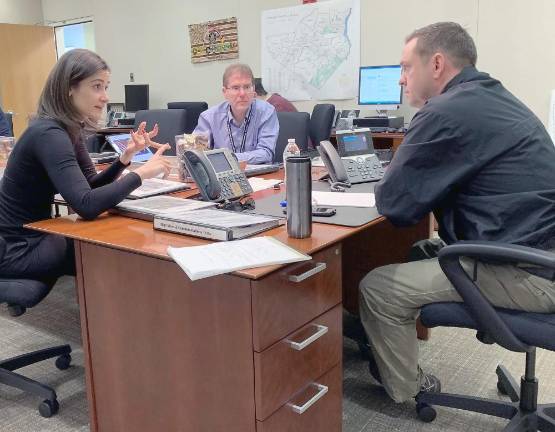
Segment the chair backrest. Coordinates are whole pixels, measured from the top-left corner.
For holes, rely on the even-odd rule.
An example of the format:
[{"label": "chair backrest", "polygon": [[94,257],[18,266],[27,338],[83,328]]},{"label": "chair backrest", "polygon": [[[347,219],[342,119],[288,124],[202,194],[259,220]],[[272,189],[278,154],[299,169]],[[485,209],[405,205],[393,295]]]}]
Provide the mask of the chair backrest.
[{"label": "chair backrest", "polygon": [[10,112],[5,112],[5,117],[7,121],[9,129],[9,136],[14,136],[13,126],[13,122],[12,113]]},{"label": "chair backrest", "polygon": [[182,109],[156,109],[152,110],[142,110],[136,112],[135,117],[134,129],[136,130],[138,126],[141,122],[146,121],[148,131],[157,123],[159,127],[159,132],[157,136],[154,140],[162,144],[167,143],[171,146],[171,150],[169,150],[164,154],[169,155],[175,155],[175,136],[181,134],[186,133],[186,126],[187,122],[186,115],[186,110]]},{"label": "chair backrest", "polygon": [[306,151],[308,148],[308,136],[310,116],[305,112],[277,112],[277,114],[279,125],[279,132],[277,140],[273,162],[283,162],[283,152],[289,138],[295,138],[297,144],[301,151]]},{"label": "chair backrest", "polygon": [[310,119],[310,127],[309,134],[313,146],[317,147],[322,140],[329,140],[333,123],[335,111],[335,106],[332,104],[316,104],[313,109]]},{"label": "chair backrest", "polygon": [[185,109],[187,112],[187,120],[186,133],[191,133],[196,128],[200,114],[204,111],[208,109],[208,104],[205,102],[170,102],[166,105],[168,109]]}]

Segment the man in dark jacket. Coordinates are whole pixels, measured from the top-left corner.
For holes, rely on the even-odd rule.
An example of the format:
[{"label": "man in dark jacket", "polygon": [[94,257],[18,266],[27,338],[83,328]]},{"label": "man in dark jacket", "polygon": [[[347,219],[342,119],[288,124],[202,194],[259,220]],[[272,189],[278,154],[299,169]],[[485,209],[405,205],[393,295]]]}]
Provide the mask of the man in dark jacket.
[{"label": "man in dark jacket", "polygon": [[[549,250],[555,249],[555,147],[540,120],[496,79],[475,69],[477,54],[473,40],[461,26],[455,23],[436,23],[415,31],[407,37],[401,60],[402,72],[400,83],[410,104],[419,108],[384,178],[376,187],[376,204],[380,213],[399,226],[414,224],[433,211],[439,223],[441,238],[448,244],[463,240],[487,240],[518,244]],[[361,281],[360,314],[373,354],[370,367],[373,376],[382,382],[389,395],[398,403],[413,397],[421,391],[440,391],[440,381],[419,368],[415,321],[423,304],[462,300],[446,278],[436,259],[392,265],[375,269]],[[469,271],[477,270],[477,282],[486,297],[495,305],[508,308],[540,312],[555,313],[555,285],[552,275],[539,273],[510,265],[478,264],[463,260],[462,265]]]}]

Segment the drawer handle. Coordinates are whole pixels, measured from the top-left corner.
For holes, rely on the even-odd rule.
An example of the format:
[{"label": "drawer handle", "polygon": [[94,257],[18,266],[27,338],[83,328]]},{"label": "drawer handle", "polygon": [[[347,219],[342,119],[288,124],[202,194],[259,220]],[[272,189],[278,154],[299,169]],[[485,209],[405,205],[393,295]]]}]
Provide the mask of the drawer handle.
[{"label": "drawer handle", "polygon": [[289,275],[289,281],[296,283],[298,283],[316,274],[321,272],[327,268],[327,267],[326,263],[316,263],[315,267],[299,275]]},{"label": "drawer handle", "polygon": [[300,406],[293,404],[289,404],[294,413],[302,414],[307,410],[315,403],[325,395],[328,391],[328,387],[317,383],[312,384],[320,391],[315,395],[304,404]]},{"label": "drawer handle", "polygon": [[298,350],[299,351],[305,348],[328,332],[328,327],[321,325],[315,324],[314,326],[318,329],[316,333],[301,342],[297,342],[289,340],[286,340],[294,350]]}]

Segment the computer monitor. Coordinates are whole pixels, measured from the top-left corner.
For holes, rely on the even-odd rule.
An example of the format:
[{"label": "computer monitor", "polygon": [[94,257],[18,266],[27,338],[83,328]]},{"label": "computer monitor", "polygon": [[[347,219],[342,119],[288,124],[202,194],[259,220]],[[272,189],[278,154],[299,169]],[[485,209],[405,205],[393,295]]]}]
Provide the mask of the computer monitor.
[{"label": "computer monitor", "polygon": [[359,105],[373,106],[379,112],[384,112],[388,110],[396,110],[402,102],[402,89],[399,83],[401,72],[401,65],[386,65],[384,66],[368,66],[360,67],[359,72],[359,96],[358,101]]},{"label": "computer monitor", "polygon": [[125,112],[134,112],[142,110],[149,110],[149,84],[136,84],[134,85],[125,85]]}]

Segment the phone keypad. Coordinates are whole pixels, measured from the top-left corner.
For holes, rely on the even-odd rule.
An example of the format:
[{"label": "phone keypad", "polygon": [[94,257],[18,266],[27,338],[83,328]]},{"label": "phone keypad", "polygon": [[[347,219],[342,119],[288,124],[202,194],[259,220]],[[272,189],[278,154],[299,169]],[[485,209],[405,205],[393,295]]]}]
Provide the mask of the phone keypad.
[{"label": "phone keypad", "polygon": [[243,174],[223,174],[218,176],[221,186],[221,199],[231,199],[240,197],[248,194],[253,192],[252,188],[248,182],[247,177]]},{"label": "phone keypad", "polygon": [[381,163],[375,155],[368,157],[358,157],[355,159],[344,159],[345,163],[345,167],[351,183],[361,183],[365,182],[378,181],[382,179],[386,171],[382,167]]}]

